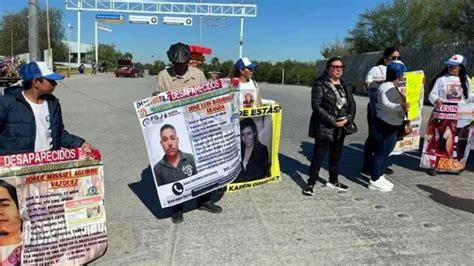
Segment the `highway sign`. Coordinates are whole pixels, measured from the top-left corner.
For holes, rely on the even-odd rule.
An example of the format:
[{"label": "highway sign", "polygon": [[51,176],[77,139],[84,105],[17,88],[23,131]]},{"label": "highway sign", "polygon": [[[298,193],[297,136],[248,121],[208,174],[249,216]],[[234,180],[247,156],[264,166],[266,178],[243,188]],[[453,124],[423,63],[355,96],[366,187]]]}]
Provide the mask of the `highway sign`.
[{"label": "highway sign", "polygon": [[129,23],[142,24],[146,24],[157,25],[158,23],[158,17],[156,16],[144,16],[134,15],[130,15],[129,18]]},{"label": "highway sign", "polygon": [[111,28],[104,25],[98,24],[97,26],[98,30],[100,30],[108,32],[112,32],[112,29]]},{"label": "highway sign", "polygon": [[100,14],[96,14],[96,20],[109,22],[116,23],[122,23],[124,20],[124,16],[121,14],[104,14],[98,13]]},{"label": "highway sign", "polygon": [[191,17],[172,17],[166,16],[164,17],[163,18],[163,24],[168,25],[175,25],[188,26],[192,26],[192,23],[193,21]]}]

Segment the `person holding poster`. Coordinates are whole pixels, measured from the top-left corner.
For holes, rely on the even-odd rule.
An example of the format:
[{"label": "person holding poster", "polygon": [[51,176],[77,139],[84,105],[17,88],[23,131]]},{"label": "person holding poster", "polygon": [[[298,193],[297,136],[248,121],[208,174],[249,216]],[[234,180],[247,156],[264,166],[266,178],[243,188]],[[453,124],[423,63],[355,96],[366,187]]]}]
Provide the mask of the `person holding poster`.
[{"label": "person holding poster", "polygon": [[240,102],[242,107],[246,108],[257,107],[262,106],[262,100],[260,96],[259,89],[256,82],[252,78],[257,64],[251,62],[248,57],[243,57],[236,61],[232,75],[233,78],[238,78],[240,82],[239,84],[240,96]]},{"label": "person holding poster", "polygon": [[5,95],[0,97],[0,124],[4,125],[0,128],[0,155],[6,155],[39,151],[55,150],[63,148],[73,148],[80,147],[85,148],[89,152],[95,149],[92,145],[88,143],[83,139],[77,136],[68,133],[64,128],[61,112],[61,107],[57,98],[52,95],[57,83],[56,81],[64,78],[63,75],[55,73],[49,68],[45,62],[31,62],[22,66],[20,71],[23,81],[21,86],[13,86],[5,89]]},{"label": "person holding poster", "polygon": [[[195,85],[206,82],[207,81],[203,72],[196,68],[189,65],[188,64],[191,58],[190,46],[179,42],[178,43],[172,44],[167,52],[167,56],[172,64],[172,66],[160,72],[157,78],[157,82],[155,91],[152,95],[156,95],[162,92],[178,89]],[[222,208],[214,203],[212,198],[213,192],[210,192],[197,198],[198,205],[198,209],[207,211],[213,213],[222,213]],[[182,203],[172,206],[172,222],[176,224],[182,223],[184,221],[183,214],[183,209],[184,205]],[[177,140],[176,132],[174,129],[174,134]],[[194,165],[193,174],[196,168]],[[169,129],[168,132],[173,130]],[[164,179],[169,177],[163,177]]]},{"label": "person holding poster", "polygon": [[394,61],[387,66],[386,81],[381,85],[377,91],[376,111],[376,115],[374,119],[373,136],[375,143],[375,149],[372,158],[372,163],[371,176],[368,187],[372,189],[384,192],[388,192],[392,190],[393,184],[385,178],[383,174],[386,167],[387,159],[394,148],[397,140],[397,134],[403,124],[404,119],[409,106],[404,99],[404,97],[399,90],[398,86],[404,74],[408,69],[404,64],[399,61]]},{"label": "person holding poster", "polygon": [[309,172],[309,178],[307,182],[307,186],[303,191],[304,195],[312,196],[314,192],[314,187],[319,174],[322,162],[329,149],[329,180],[326,184],[326,186],[340,190],[347,190],[349,187],[341,183],[338,180],[339,171],[338,166],[343,149],[345,136],[356,131],[348,128],[355,128],[354,123],[356,109],[356,105],[351,91],[340,78],[343,73],[344,65],[342,59],[338,57],[334,57],[327,60],[325,72],[316,81],[311,92],[311,102],[313,111],[310,122],[309,131],[309,136],[315,139],[314,149]]},{"label": "person holding poster", "polygon": [[257,126],[252,118],[246,118],[240,121],[241,139],[241,151],[242,163],[241,161],[242,170],[234,182],[246,182],[270,176],[270,165],[268,151],[267,147],[260,142],[258,138],[258,131]]},{"label": "person holding poster", "polygon": [[[377,62],[375,66],[370,69],[367,75],[366,80],[366,87],[368,91],[370,101],[367,106],[367,121],[369,129],[369,134],[364,144],[364,160],[362,169],[362,173],[366,175],[370,175],[371,169],[370,165],[372,156],[375,148],[375,144],[371,133],[373,126],[373,121],[376,115],[375,104],[377,97],[377,90],[381,84],[385,81],[386,77],[386,73],[387,65],[396,60],[401,60],[400,51],[397,47],[389,47],[384,50],[382,58]],[[393,174],[393,170],[387,167],[384,172],[384,173],[389,175]]]},{"label": "person holding poster", "polygon": [[156,95],[162,92],[187,87],[206,82],[206,78],[203,72],[199,69],[188,64],[191,58],[190,46],[179,42],[170,46],[167,55],[172,65],[172,66],[160,71],[156,80],[156,88],[152,95]]},{"label": "person holding poster", "polygon": [[[430,85],[431,91],[429,95],[429,100],[437,109],[443,105],[455,105],[459,103],[467,103],[474,102],[474,96],[472,93],[472,84],[466,72],[466,66],[467,60],[463,55],[456,54],[444,62],[445,67],[433,80]],[[434,153],[443,151],[446,157],[451,158],[453,153],[456,133],[456,120],[431,119],[427,127],[427,140],[429,139],[426,151]],[[432,167],[427,170],[428,174],[433,176],[437,174],[437,170]],[[461,140],[461,147],[463,142],[465,140]],[[458,156],[462,156],[460,153]]]}]

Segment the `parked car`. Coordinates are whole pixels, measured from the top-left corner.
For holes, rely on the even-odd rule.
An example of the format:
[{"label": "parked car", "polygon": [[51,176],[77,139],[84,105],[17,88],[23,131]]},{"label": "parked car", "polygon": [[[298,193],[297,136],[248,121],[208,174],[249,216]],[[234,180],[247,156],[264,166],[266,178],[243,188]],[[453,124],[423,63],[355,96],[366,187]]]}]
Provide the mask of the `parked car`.
[{"label": "parked car", "polygon": [[139,77],[137,76],[143,77],[144,75],[144,71],[143,67],[139,64],[135,64],[129,59],[117,59],[117,67],[114,72],[116,76],[117,77],[121,76],[130,77]]}]

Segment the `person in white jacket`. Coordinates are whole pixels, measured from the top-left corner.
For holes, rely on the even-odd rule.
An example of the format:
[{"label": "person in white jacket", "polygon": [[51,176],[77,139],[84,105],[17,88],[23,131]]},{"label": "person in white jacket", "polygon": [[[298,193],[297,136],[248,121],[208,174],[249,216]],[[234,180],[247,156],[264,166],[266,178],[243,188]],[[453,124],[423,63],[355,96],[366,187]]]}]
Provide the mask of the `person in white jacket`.
[{"label": "person in white jacket", "polygon": [[[467,60],[463,55],[456,54],[443,63],[447,66],[433,79],[430,85],[431,91],[429,95],[429,100],[436,108],[444,104],[453,104],[474,102],[474,96],[472,92],[472,84],[466,72],[466,66]],[[442,137],[446,141],[454,139],[453,132],[446,130]],[[437,171],[433,168],[427,170],[428,174],[433,176],[437,174]]]},{"label": "person in white jacket", "polygon": [[451,103],[455,104],[461,102],[474,102],[474,96],[472,93],[472,84],[466,72],[466,65],[467,61],[465,57],[461,55],[453,55],[450,59],[444,62],[446,66],[441,73],[436,76],[433,80],[430,87],[431,91],[429,95],[429,101],[436,107],[440,106],[444,103]]},{"label": "person in white jacket", "polygon": [[408,111],[409,104],[405,101],[404,97],[398,89],[399,83],[402,78],[404,73],[409,69],[400,61],[394,61],[387,66],[386,81],[381,85],[377,91],[377,99],[375,103],[376,111],[376,115],[374,119],[374,124],[373,137],[375,144],[374,152],[372,159],[371,177],[368,188],[384,192],[388,192],[392,190],[394,184],[385,178],[384,173],[389,155],[392,152],[397,140],[397,133],[404,121],[405,115]]}]

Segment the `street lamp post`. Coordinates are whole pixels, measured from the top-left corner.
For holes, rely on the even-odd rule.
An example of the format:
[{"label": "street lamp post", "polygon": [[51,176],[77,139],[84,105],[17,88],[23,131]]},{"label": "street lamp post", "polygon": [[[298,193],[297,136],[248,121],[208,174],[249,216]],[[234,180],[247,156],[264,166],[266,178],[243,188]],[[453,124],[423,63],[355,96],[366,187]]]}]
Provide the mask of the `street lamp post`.
[{"label": "street lamp post", "polygon": [[48,55],[47,62],[51,69],[54,69],[53,64],[53,59],[51,47],[50,36],[50,26],[49,11],[48,0],[46,0],[46,15],[47,33],[47,39],[48,51]]},{"label": "street lamp post", "polygon": [[67,75],[69,79],[70,75],[70,65],[71,63],[70,58],[71,60],[70,51],[70,37],[71,29],[73,28],[70,24],[69,22],[68,25],[68,68]]}]

